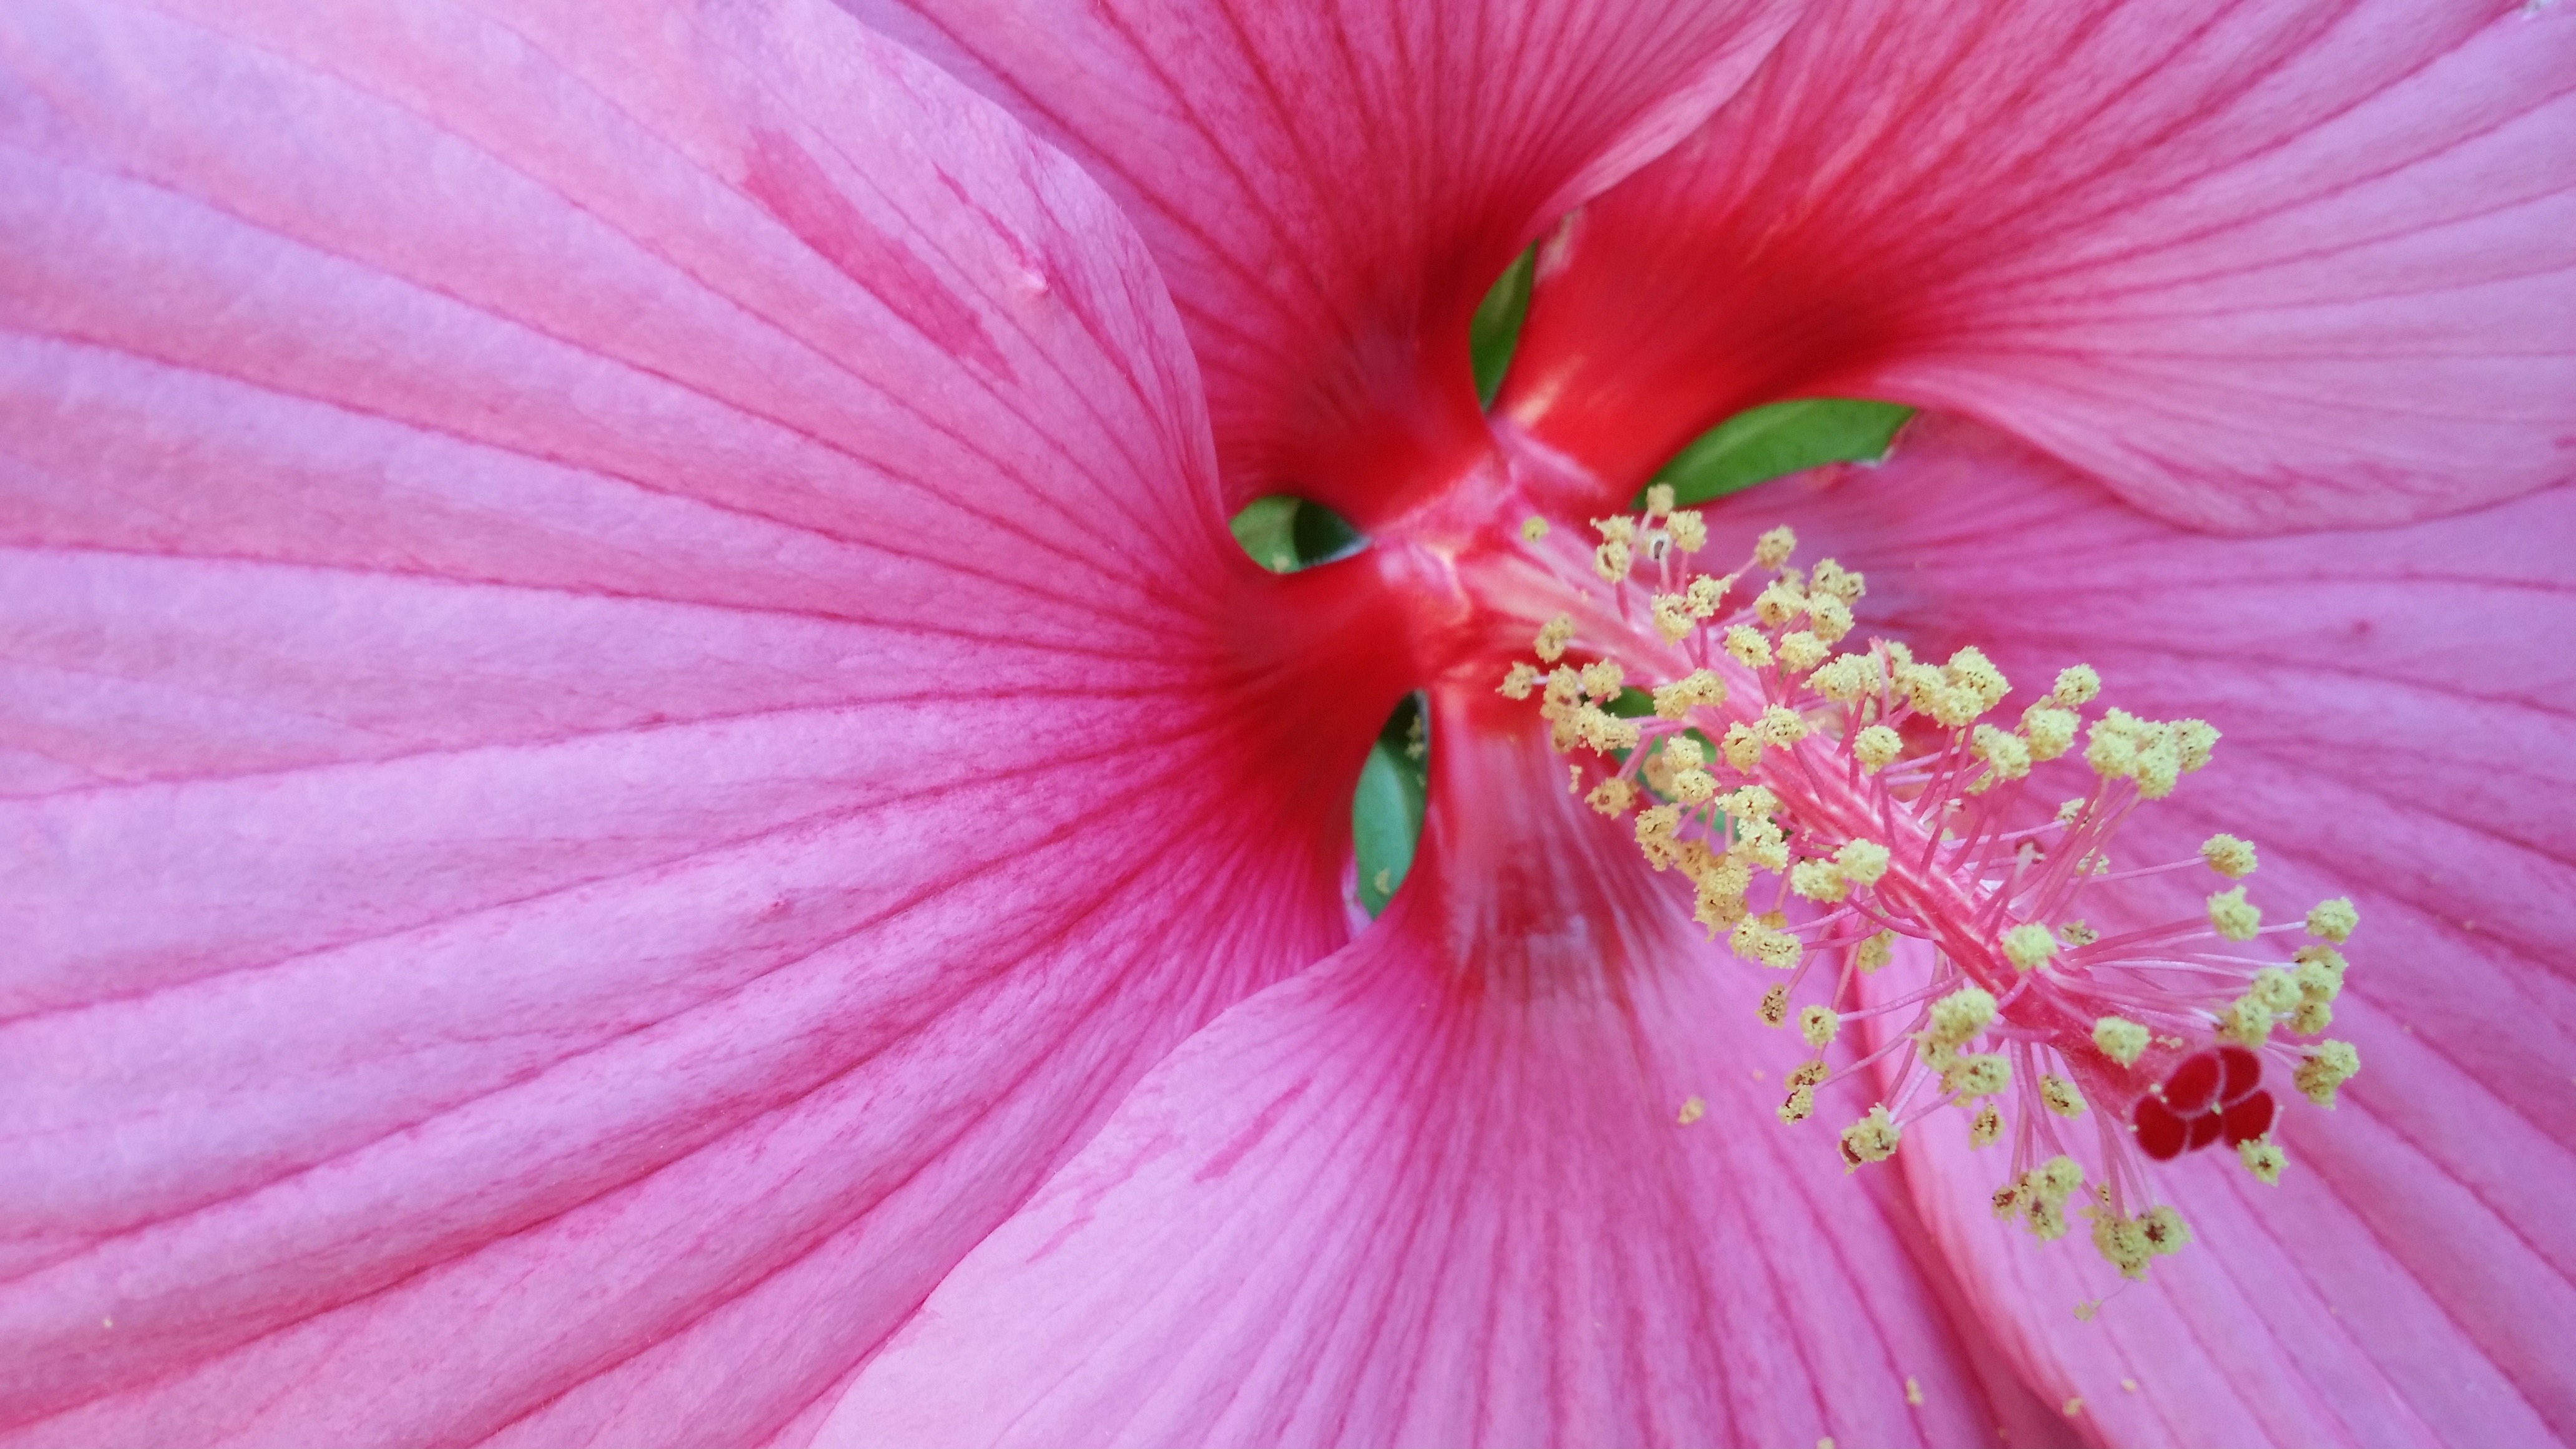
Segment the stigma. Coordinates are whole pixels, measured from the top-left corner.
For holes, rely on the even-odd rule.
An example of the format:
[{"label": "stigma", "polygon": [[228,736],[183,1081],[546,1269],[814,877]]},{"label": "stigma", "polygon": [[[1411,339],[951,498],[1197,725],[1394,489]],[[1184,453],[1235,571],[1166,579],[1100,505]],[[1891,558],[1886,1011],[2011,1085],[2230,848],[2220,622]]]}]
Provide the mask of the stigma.
[{"label": "stigma", "polygon": [[[1595,541],[1525,544],[1583,606],[1546,622],[1500,683],[1506,697],[1533,699],[1577,794],[1627,831],[1648,866],[1686,881],[1692,920],[1770,981],[1755,1010],[1799,1052],[1778,1117],[1792,1127],[1815,1115],[1819,1087],[1855,1081],[1874,1104],[1832,1144],[1849,1171],[1891,1159],[1915,1133],[1957,1130],[1973,1151],[1999,1147],[1991,1207],[2047,1243],[2084,1225],[2096,1252],[2129,1279],[2190,1242],[2188,1225],[2157,1193],[2159,1176],[2191,1156],[2221,1148],[2263,1184],[2287,1166],[2275,1129],[2294,1100],[2329,1109],[2361,1064],[2352,1045],[2327,1038],[2358,916],[2341,898],[2271,921],[2253,886],[2260,858],[2253,842],[2219,833],[2179,861],[2113,862],[2112,838],[2135,812],[2165,799],[2211,761],[2220,733],[2204,720],[2150,720],[2104,704],[2097,671],[2073,663],[2012,710],[2013,684],[1973,646],[1934,661],[1886,638],[1853,642],[1865,577],[1828,559],[1800,569],[1793,532],[1774,528],[1726,573],[1702,567],[1707,521],[1656,487],[1643,514],[1594,520]],[[2142,878],[2197,876],[2200,909],[2164,920],[2136,897]]]}]

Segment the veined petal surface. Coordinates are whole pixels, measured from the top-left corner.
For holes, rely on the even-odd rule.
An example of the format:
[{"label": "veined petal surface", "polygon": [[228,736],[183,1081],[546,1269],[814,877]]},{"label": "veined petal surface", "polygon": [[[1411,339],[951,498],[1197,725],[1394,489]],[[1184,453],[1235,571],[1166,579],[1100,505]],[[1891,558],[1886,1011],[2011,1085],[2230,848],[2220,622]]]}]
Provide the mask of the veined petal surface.
[{"label": "veined petal surface", "polygon": [[[2189,858],[2218,830],[2253,841],[2262,865],[2246,884],[2273,921],[2348,895],[2362,917],[2330,1034],[2357,1044],[2364,1067],[2328,1113],[2290,1095],[2279,1133],[2290,1163],[2278,1187],[2261,1185],[2223,1150],[2181,1159],[2161,1176],[2197,1240],[2080,1323],[2069,1310],[2119,1283],[2081,1238],[2042,1246],[1987,1213],[2001,1152],[1968,1153],[1963,1122],[1935,1118],[1896,1157],[1989,1326],[2047,1397],[2082,1397],[2085,1420],[2109,1443],[2552,1444],[2576,1432],[2576,1376],[2556,1348],[2576,1331],[2576,1238],[2563,1207],[2576,1190],[2576,1128],[2567,1063],[2576,1059],[2576,987],[2565,945],[2576,929],[2576,674],[2563,643],[2576,628],[2576,489],[2562,488],[2411,527],[2238,540],[2197,535],[2141,516],[2066,467],[1970,423],[1924,419],[1888,465],[1754,490],[1721,510],[1739,533],[1791,520],[1806,550],[1866,571],[1863,627],[1939,651],[1974,642],[2015,682],[2009,715],[2074,661],[2099,669],[2108,702],[2152,718],[2205,717],[2223,732],[2213,764],[2131,818],[2111,844],[2115,870]],[[2104,929],[2197,916],[2219,877],[2196,871],[2097,889],[2078,912]]]},{"label": "veined petal surface", "polygon": [[1931,7],[1830,0],[1811,8],[1762,69],[1700,132],[1589,208],[1547,251],[1500,411],[1601,475],[1619,500],[1701,429],[1750,404],[1798,395],[1885,397],[1979,417],[2099,477],[2137,505],[2176,520],[2233,530],[2387,522],[2458,510],[2576,477],[2576,42],[2576,12],[2490,0],[1991,0]]},{"label": "veined petal surface", "polygon": [[1081,1155],[967,1260],[841,1402],[821,1442],[864,1444],[1490,1444],[1980,1443],[2049,1443],[2072,1435],[1951,1320],[1955,1291],[1889,1181],[1847,1179],[1825,1131],[1790,1136],[1771,1119],[1782,1089],[1753,1010],[1759,987],[1708,948],[1617,827],[1581,809],[1524,711],[1471,688],[1435,692],[1432,806],[1420,858],[1386,915],[1340,956],[1235,1008],[1157,1067]]},{"label": "veined petal surface", "polygon": [[1397,507],[1408,488],[1450,476],[1484,439],[1467,349],[1469,316],[1503,267],[1547,222],[1668,146],[1707,115],[1778,36],[1793,7],[1773,0],[1709,3],[1338,0],[1325,6],[1191,0],[844,0],[858,14],[970,79],[1091,168],[1135,216],[1171,287],[1204,375],[1230,500],[1289,491],[1327,503],[1364,527]]},{"label": "veined petal surface", "polygon": [[826,4],[173,3],[13,5],[0,20],[0,806],[0,1428],[24,1444],[699,1443],[801,1438],[835,1386],[1175,1041],[1228,1004],[1340,944],[1339,811],[1290,801],[1309,754],[1348,774],[1377,721],[1304,718],[1290,750],[1260,575],[1227,541],[1193,363],[1146,251],[1105,194],[1003,113]]}]

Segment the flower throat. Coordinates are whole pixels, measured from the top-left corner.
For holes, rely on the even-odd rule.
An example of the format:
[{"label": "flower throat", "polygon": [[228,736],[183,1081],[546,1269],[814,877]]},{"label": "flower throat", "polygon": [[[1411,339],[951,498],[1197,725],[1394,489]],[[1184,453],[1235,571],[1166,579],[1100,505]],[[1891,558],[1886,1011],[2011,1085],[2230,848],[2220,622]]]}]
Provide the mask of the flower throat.
[{"label": "flower throat", "polygon": [[[2189,1241],[2188,1226],[2153,1190],[2153,1165],[2223,1144],[2262,1182],[2276,1182],[2286,1160],[2273,1135],[2282,1080],[2322,1108],[2360,1067],[2350,1044],[2322,1039],[2343,981],[2353,906],[2329,899],[2295,922],[2266,925],[2242,882],[2257,868],[2254,846],[2220,833],[2188,859],[2115,870],[2106,846],[2128,816],[2210,762],[2219,732],[2201,720],[2151,721],[2096,704],[2102,682],[2089,666],[2070,666],[2008,726],[1991,718],[2011,691],[2005,676],[1974,647],[1935,664],[1886,639],[1844,649],[1866,581],[1828,558],[1802,572],[1788,528],[1764,533],[1746,562],[1722,575],[1695,566],[1708,541],[1705,519],[1654,487],[1643,515],[1598,519],[1589,551],[1550,540],[1539,518],[1522,526],[1528,550],[1583,600],[1584,620],[1559,614],[1501,683],[1504,696],[1537,700],[1555,749],[1572,757],[1568,785],[1604,816],[1628,820],[1645,861],[1690,882],[1695,921],[1777,979],[1759,998],[1759,1018],[1804,1043],[1777,1116],[1792,1126],[1814,1115],[1818,1087],[1847,1080],[1876,1084],[1869,1112],[1839,1132],[1848,1169],[1886,1160],[1934,1115],[1955,1108],[1972,1149],[2011,1140],[1992,1208],[2048,1242],[2084,1218],[2099,1253],[2132,1280]],[[2209,871],[2230,884],[2207,895],[2205,915],[2103,933],[2080,918],[2112,907],[2124,883],[2180,871]],[[1861,1043],[1838,1068],[1825,1059],[1847,1030]],[[2075,792],[2053,804],[2042,781],[2054,774]]]}]

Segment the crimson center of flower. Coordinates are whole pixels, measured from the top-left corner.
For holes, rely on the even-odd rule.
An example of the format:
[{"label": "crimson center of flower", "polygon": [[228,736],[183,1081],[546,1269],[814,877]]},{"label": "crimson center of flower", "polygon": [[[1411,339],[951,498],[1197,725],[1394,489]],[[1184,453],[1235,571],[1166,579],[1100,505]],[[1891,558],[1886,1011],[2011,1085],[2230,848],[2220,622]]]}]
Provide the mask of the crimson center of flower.
[{"label": "crimson center of flower", "polygon": [[[1865,578],[1829,559],[1798,569],[1790,530],[1772,530],[1732,572],[1703,569],[1707,521],[1655,488],[1642,515],[1595,519],[1596,539],[1568,543],[1535,518],[1522,531],[1528,560],[1557,578],[1573,607],[1548,623],[1499,686],[1510,699],[1536,699],[1555,749],[1572,757],[1570,782],[1602,816],[1628,820],[1647,863],[1690,882],[1694,919],[1742,958],[1782,974],[1757,1008],[1766,1025],[1795,1028],[1806,1050],[1777,1115],[1791,1125],[1814,1114],[1817,1087],[1850,1079],[1874,1089],[1876,1105],[1839,1135],[1848,1168],[1886,1160],[1927,1117],[1957,1108],[1972,1149],[2012,1140],[1993,1208],[2047,1241],[2066,1235],[2074,1202],[2102,1256],[2131,1279],[2190,1238],[2179,1213],[2156,1200],[2154,1166],[2224,1141],[2261,1181],[2276,1182],[2284,1164],[2267,1076],[2275,1068],[2322,1108],[2360,1067],[2350,1044],[2316,1038],[2329,1026],[2356,917],[2348,900],[2326,900],[2294,923],[2265,925],[2243,882],[2257,867],[2252,844],[2214,834],[2193,858],[2113,870],[2106,847],[2123,822],[2208,763],[2220,735],[2203,720],[2154,721],[2096,705],[2102,682],[2089,666],[2071,665],[2010,726],[1991,719],[2011,684],[1975,647],[1937,664],[1883,638],[1849,649]],[[2121,897],[2143,878],[2204,869],[2228,881],[2194,918],[2158,921]],[[2078,911],[2150,920],[2111,934],[2085,924]],[[2039,792],[2050,774],[2067,775],[2075,792],[2053,805]],[[1849,1031],[1861,1046],[1838,1068],[1825,1055]]]}]

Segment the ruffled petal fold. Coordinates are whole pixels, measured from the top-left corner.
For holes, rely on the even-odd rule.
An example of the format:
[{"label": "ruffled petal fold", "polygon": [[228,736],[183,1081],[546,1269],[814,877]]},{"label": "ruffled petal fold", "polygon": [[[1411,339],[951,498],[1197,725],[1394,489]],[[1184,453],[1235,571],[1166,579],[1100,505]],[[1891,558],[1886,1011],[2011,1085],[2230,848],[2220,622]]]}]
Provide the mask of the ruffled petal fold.
[{"label": "ruffled petal fold", "polygon": [[1760,985],[1702,942],[1614,824],[1581,809],[1523,707],[1434,693],[1432,814],[1416,866],[1385,917],[1342,954],[1230,1011],[1155,1069],[1081,1155],[969,1258],[843,1399],[821,1436],[829,1444],[1503,1444],[1910,1443],[2049,1442],[2067,1433],[1951,1320],[1952,1286],[1920,1246],[1903,1200],[1843,1174],[1827,1128],[1782,1129],[1772,1118],[1782,1087],[1753,1008]]},{"label": "ruffled petal fold", "polygon": [[1621,500],[1694,434],[1748,404],[1801,395],[1885,397],[1977,417],[2099,477],[2135,504],[2175,520],[2231,530],[2383,523],[2468,508],[2576,477],[2576,146],[2576,15],[2553,7],[2429,0],[2205,0],[1911,7],[1836,0],[1811,8],[1762,69],[1700,132],[1589,208],[1551,250],[1500,407],[1550,446],[1583,460]]},{"label": "ruffled petal fold", "polygon": [[1793,7],[1770,0],[1676,6],[1627,0],[1419,5],[1393,0],[1349,0],[1326,7],[1144,0],[1097,4],[1059,0],[843,0],[857,14],[969,79],[1090,167],[1137,220],[1171,287],[1203,372],[1230,498],[1289,491],[1327,503],[1364,526],[1398,508],[1408,488],[1449,478],[1484,442],[1467,344],[1471,312],[1515,253],[1555,217],[1669,146],[1720,103],[1779,34]]},{"label": "ruffled petal fold", "polygon": [[[2576,489],[2563,488],[2409,527],[2236,541],[2188,533],[2142,516],[2061,465],[1973,425],[1929,419],[1889,464],[1756,490],[1727,505],[1739,531],[1792,520],[1806,549],[1866,571],[1861,625],[1943,651],[1974,642],[2019,686],[2008,714],[2074,661],[2099,669],[2106,702],[2154,718],[2204,717],[2223,732],[2213,765],[2131,819],[2112,844],[2115,868],[2186,859],[2216,830],[2254,841],[2262,865],[2247,884],[2270,920],[2294,920],[2320,898],[2350,896],[2362,918],[2330,1034],[2357,1044],[2364,1067],[2329,1113],[2292,1098],[2278,1134],[2291,1164],[2278,1187],[2262,1186],[2223,1151],[2181,1160],[2161,1176],[2197,1240],[2080,1323],[2068,1311],[2119,1283],[2081,1240],[2038,1246],[1985,1209],[2002,1163],[1964,1149],[1964,1130],[1911,1133],[1897,1160],[1985,1321],[2048,1396],[2082,1397],[2086,1419],[2111,1443],[2549,1444],[2576,1432],[2576,1375],[2553,1346],[2576,1332],[2575,1121],[2565,1109],[2576,1046],[2576,751],[2576,673],[2561,642],[2576,630]],[[2101,925],[2194,917],[2217,878],[2194,872],[2097,889],[2084,910]]]},{"label": "ruffled petal fold", "polygon": [[1227,540],[1193,363],[1148,254],[1105,194],[996,108],[820,4],[21,4],[0,18],[0,925],[0,1425],[25,1443],[738,1442],[788,1434],[1172,1044],[1229,1004],[1340,945],[1345,809],[1307,782],[1354,765],[1376,723],[1285,698],[1274,588]]}]

